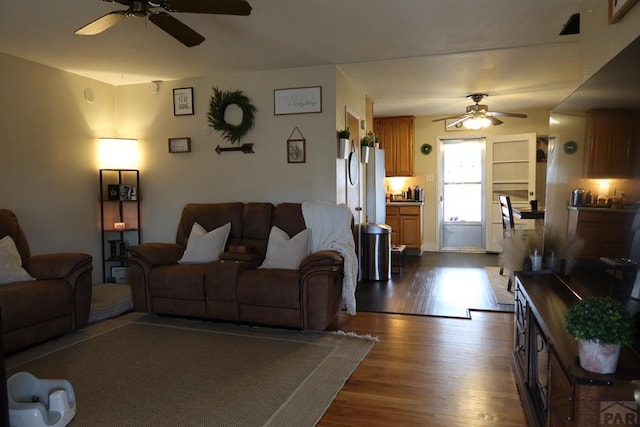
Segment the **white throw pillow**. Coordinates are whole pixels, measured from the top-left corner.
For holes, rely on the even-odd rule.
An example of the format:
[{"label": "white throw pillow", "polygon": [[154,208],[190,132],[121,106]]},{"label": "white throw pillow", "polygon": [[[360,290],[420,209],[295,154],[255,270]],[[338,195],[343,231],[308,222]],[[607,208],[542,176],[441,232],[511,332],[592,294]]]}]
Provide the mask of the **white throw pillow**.
[{"label": "white throw pillow", "polygon": [[231,223],[228,223],[209,232],[196,222],[195,222],[192,227],[187,243],[186,249],[182,257],[178,262],[182,264],[192,264],[205,263],[218,260],[220,255],[224,250],[229,233],[231,229]]},{"label": "white throw pillow", "polygon": [[30,276],[22,266],[22,260],[13,239],[10,236],[6,236],[0,240],[0,285],[10,283],[35,280],[36,279]]},{"label": "white throw pillow", "polygon": [[290,239],[287,233],[275,226],[273,226],[270,233],[267,245],[267,250],[264,262],[259,268],[272,269],[290,269],[297,270],[301,262],[309,253],[309,242],[310,230],[306,229],[302,231]]}]

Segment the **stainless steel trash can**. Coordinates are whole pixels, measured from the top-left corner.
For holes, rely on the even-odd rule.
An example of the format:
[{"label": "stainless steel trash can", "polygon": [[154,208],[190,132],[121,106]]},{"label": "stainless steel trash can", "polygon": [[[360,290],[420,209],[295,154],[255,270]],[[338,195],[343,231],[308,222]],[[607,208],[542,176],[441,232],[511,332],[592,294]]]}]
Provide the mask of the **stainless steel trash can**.
[{"label": "stainless steel trash can", "polygon": [[363,223],[361,227],[361,279],[377,281],[380,280],[389,280],[391,276],[391,227],[385,224],[367,223]]}]

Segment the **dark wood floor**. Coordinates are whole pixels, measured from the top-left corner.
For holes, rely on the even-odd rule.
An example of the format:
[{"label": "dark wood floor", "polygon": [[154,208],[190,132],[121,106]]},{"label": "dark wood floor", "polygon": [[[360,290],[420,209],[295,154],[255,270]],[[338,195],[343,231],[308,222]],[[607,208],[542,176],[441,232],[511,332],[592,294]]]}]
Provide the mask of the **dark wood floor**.
[{"label": "dark wood floor", "polygon": [[498,255],[486,254],[441,253],[426,253],[421,256],[407,256],[405,266],[399,274],[392,274],[389,281],[366,281],[358,284],[356,295],[358,311],[365,311],[470,318],[470,310],[511,311],[512,307],[497,304],[491,292],[484,268],[486,266],[498,266]]},{"label": "dark wood floor", "polygon": [[[432,305],[434,311],[451,311],[446,302],[451,298],[466,299],[464,282],[470,280],[465,270],[478,270],[487,265],[496,265],[497,259],[492,255],[426,254],[420,258],[407,258],[407,265],[401,276],[393,276],[391,283],[365,283],[359,285],[358,304],[382,307],[412,307],[408,314],[397,314],[360,311],[354,317],[342,312],[329,329],[348,331],[376,336],[380,339],[349,379],[321,420],[318,426],[495,426],[505,427],[526,425],[524,414],[510,367],[510,357],[513,338],[513,313],[493,311],[474,311],[471,318],[440,317],[415,315],[417,310]],[[433,273],[432,279],[428,270],[451,269],[448,273]],[[418,283],[428,283],[429,290],[420,290]],[[433,305],[425,301],[435,297],[439,302]]]}]

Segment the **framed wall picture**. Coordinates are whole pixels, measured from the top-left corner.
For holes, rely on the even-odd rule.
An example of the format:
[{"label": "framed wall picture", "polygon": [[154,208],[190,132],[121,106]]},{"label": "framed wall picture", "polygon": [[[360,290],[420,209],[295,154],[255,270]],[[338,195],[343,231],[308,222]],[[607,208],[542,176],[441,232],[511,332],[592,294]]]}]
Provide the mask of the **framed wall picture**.
[{"label": "framed wall picture", "polygon": [[128,282],[128,275],[129,267],[127,266],[113,266],[115,267],[111,267],[111,277],[113,277],[114,281],[114,283],[121,284],[127,284]]},{"label": "framed wall picture", "polygon": [[444,121],[445,131],[449,132],[452,131],[462,131],[469,130],[463,126],[462,122],[460,122],[453,126],[449,127],[449,125],[458,120],[457,118],[450,118],[452,119],[447,119]]},{"label": "framed wall picture", "polygon": [[609,0],[608,15],[608,20],[609,24],[614,24],[621,20],[628,11],[636,4],[638,0]]},{"label": "framed wall picture", "polygon": [[174,116],[189,115],[194,115],[193,96],[193,87],[187,87],[185,88],[179,88],[173,89],[173,96]]},{"label": "framed wall picture", "polygon": [[303,139],[288,139],[287,142],[287,163],[306,163],[306,141]]},{"label": "framed wall picture", "polygon": [[278,89],[274,90],[274,115],[302,114],[311,113],[322,113],[322,89],[320,85],[313,87],[292,88],[284,89]]},{"label": "framed wall picture", "polygon": [[187,153],[191,152],[191,141],[190,137],[183,137],[179,138],[168,138],[168,149],[169,153]]}]

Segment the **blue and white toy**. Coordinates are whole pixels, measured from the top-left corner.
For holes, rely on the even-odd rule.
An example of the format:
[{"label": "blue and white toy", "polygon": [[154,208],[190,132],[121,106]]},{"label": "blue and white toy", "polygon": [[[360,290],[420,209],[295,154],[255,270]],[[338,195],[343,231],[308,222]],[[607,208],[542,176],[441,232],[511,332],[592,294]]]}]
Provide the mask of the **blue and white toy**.
[{"label": "blue and white toy", "polygon": [[9,378],[7,382],[8,401],[10,420],[10,427],[64,427],[74,418],[76,411],[75,393],[72,386],[68,380],[46,379],[40,379],[27,372],[18,372]]}]

